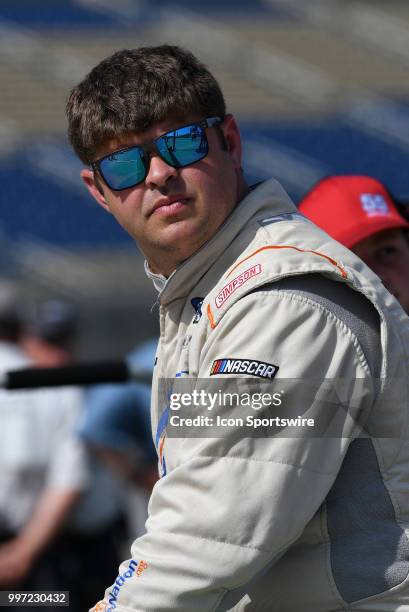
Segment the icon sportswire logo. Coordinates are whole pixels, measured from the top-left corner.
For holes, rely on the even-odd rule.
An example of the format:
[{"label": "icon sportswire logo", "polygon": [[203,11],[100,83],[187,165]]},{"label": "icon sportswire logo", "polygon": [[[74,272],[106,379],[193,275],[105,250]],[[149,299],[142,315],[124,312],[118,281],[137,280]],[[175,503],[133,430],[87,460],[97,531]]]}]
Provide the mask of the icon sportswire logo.
[{"label": "icon sportswire logo", "polygon": [[253,277],[261,273],[262,269],[261,264],[256,264],[243,272],[233,279],[228,284],[224,286],[215,299],[216,308],[220,308],[226,301],[236,290]]}]

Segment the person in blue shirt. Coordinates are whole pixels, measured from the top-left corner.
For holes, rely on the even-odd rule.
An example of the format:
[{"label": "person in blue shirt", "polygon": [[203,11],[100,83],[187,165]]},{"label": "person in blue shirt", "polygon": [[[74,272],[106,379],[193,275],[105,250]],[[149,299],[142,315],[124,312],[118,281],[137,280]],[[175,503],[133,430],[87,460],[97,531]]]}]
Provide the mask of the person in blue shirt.
[{"label": "person in blue shirt", "polygon": [[[87,390],[86,405],[79,431],[81,437],[95,453],[105,461],[119,474],[133,484],[149,493],[157,479],[156,451],[152,441],[150,418],[150,386],[137,382],[131,382],[124,384],[107,384],[91,386]],[[152,373],[157,341],[152,339],[139,346],[128,355],[127,359],[142,370]]]}]

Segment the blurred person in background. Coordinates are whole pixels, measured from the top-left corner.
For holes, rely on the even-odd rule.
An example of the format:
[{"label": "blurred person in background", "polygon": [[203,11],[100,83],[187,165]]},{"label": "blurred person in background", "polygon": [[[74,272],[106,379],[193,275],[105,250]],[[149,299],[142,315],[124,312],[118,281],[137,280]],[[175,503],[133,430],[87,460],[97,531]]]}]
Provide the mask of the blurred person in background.
[{"label": "blurred person in background", "polygon": [[[124,502],[126,506],[127,533],[129,538],[144,534],[149,496],[158,476],[156,451],[152,440],[150,414],[151,389],[149,385],[137,382],[123,384],[111,384],[90,386],[86,392],[85,400],[86,408],[83,413],[79,429],[81,437],[91,450],[103,461],[125,482],[132,485],[124,488]],[[151,339],[137,346],[126,358],[147,375],[152,375],[157,339]]]},{"label": "blurred person in background", "polygon": [[[85,395],[87,390],[76,387],[61,387],[52,391],[55,400],[54,413],[60,413],[60,401],[64,402],[71,417],[72,434],[82,449],[88,474],[87,485],[77,497],[69,515],[65,520],[64,529],[56,540],[50,552],[59,582],[59,587],[70,591],[70,610],[83,611],[90,606],[106,581],[114,579],[124,536],[122,503],[120,484],[97,458],[87,452],[87,448],[78,434],[79,423],[86,409]],[[67,365],[74,361],[74,347],[79,329],[79,317],[73,305],[65,301],[53,299],[33,304],[23,310],[23,327],[21,343],[32,362],[39,367],[57,367]],[[51,438],[53,434],[51,429],[48,434]]]},{"label": "blurred person in background", "polygon": [[[9,392],[0,389],[1,442],[0,447],[0,589],[17,588],[21,590],[67,589],[60,579],[58,568],[60,557],[54,546],[71,513],[89,484],[89,474],[83,446],[73,431],[78,417],[79,401],[78,391],[73,389],[70,393],[50,390]],[[18,297],[12,285],[2,283],[0,287],[0,368],[2,372],[25,367],[31,363],[19,346],[22,329],[18,312],[19,302]]]},{"label": "blurred person in background", "polygon": [[374,178],[367,176],[330,176],[323,179],[309,191],[299,204],[299,210],[336,240],[346,246],[359,256],[381,279],[386,288],[395,296],[405,311],[409,314],[409,223],[398,203],[383,184]]},{"label": "blurred person in background", "polygon": [[65,365],[73,361],[74,345],[78,329],[78,316],[72,305],[64,301],[51,299],[37,304],[32,303],[20,309],[22,318],[24,322],[21,343],[26,354],[38,367],[52,367]]}]

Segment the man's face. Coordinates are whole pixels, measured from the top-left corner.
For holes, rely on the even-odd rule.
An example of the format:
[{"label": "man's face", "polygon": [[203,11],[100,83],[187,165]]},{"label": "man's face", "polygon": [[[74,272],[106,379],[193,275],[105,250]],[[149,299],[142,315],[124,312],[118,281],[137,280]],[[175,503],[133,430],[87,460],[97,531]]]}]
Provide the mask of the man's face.
[{"label": "man's face", "polygon": [[[183,261],[189,257],[213,236],[246,192],[246,188],[240,171],[241,159],[240,135],[232,115],[226,117],[221,127],[228,148],[223,147],[217,128],[205,129],[209,145],[209,153],[204,159],[184,168],[174,168],[152,152],[148,174],[143,182],[131,188],[121,191],[110,190],[100,177],[95,177],[91,170],[82,170],[82,177],[91,193],[104,208],[113,214],[122,227],[137,241],[153,272],[161,273],[167,276]],[[183,122],[165,121],[153,126],[143,133],[131,134],[118,140],[109,141],[98,153],[99,158],[129,146],[149,143],[159,136],[170,130],[201,119],[197,117],[187,117]],[[98,191],[98,183],[103,191]]]},{"label": "man's face", "polygon": [[409,242],[401,229],[393,229],[378,233],[360,242],[352,247],[353,251],[379,276],[386,287],[396,298],[408,314],[409,312]]}]

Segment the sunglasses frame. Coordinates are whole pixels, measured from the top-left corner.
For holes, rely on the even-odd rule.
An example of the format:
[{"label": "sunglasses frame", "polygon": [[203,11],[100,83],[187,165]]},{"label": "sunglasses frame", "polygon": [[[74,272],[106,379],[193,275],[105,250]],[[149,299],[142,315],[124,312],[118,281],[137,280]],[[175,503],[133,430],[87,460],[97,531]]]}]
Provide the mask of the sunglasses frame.
[{"label": "sunglasses frame", "polygon": [[[152,141],[143,145],[134,145],[120,149],[102,157],[95,161],[90,163],[90,166],[93,171],[98,173],[109,188],[114,191],[122,191],[136,186],[143,182],[148,174],[150,163],[150,154],[154,152],[166,163],[172,167],[177,168],[182,168],[187,167],[205,158],[209,151],[208,143],[205,128],[218,127],[223,121],[222,117],[216,116],[210,117],[181,126],[170,130],[162,134]],[[166,137],[179,130],[191,127],[199,127],[203,129],[207,147],[206,153],[201,157],[193,161],[186,164],[175,164],[170,162],[166,159],[164,159],[156,143]],[[133,149],[142,151],[141,159],[145,168],[145,174],[142,179],[128,186],[119,188],[113,188],[105,177],[100,165],[104,160],[112,156],[128,151]]]}]

